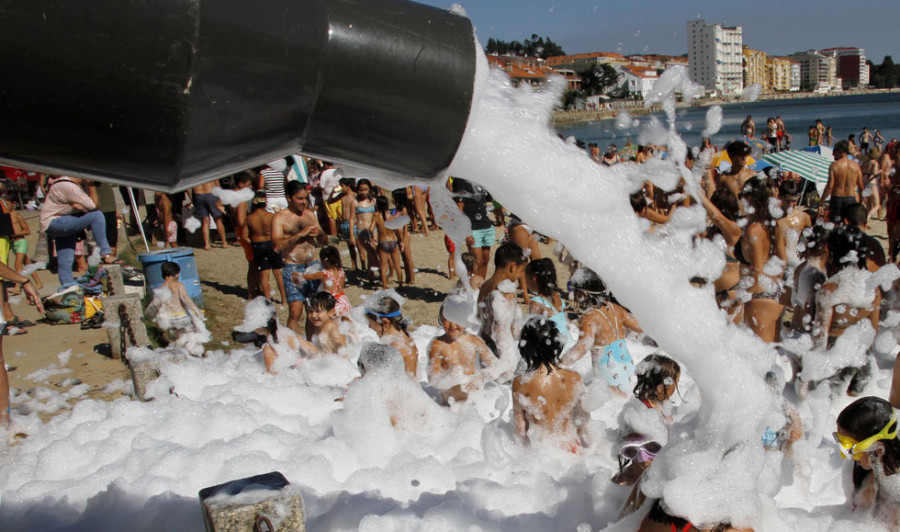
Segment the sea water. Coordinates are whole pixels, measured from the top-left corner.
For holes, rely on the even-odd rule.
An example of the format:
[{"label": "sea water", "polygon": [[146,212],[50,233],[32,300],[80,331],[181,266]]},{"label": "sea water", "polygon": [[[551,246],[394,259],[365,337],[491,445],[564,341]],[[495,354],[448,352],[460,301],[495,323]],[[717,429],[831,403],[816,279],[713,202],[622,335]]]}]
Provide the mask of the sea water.
[{"label": "sea water", "polygon": [[[820,118],[826,126],[832,126],[835,142],[847,138],[849,134],[856,134],[857,143],[864,126],[873,134],[879,129],[888,142],[893,138],[900,138],[900,92],[877,94],[836,96],[783,100],[745,101],[720,105],[723,115],[721,131],[712,134],[711,139],[714,144],[721,146],[730,140],[740,137],[740,125],[747,115],[751,115],[756,125],[758,138],[764,137],[767,118],[781,116],[792,139],[792,148],[796,149],[808,146],[808,128]],[[573,136],[584,143],[597,142],[602,148],[613,142],[621,149],[629,137],[636,144],[641,124],[650,119],[646,116],[634,116],[630,124],[625,127],[614,118],[573,124],[559,124],[556,129],[564,136]],[[682,107],[677,110],[678,122],[675,127],[688,145],[699,146],[706,122],[706,114],[709,108],[697,107]],[[654,113],[658,118],[662,113]]]},{"label": "sea water", "polygon": [[[509,386],[490,383],[464,403],[438,409],[427,383],[420,389],[403,374],[357,379],[358,344],[348,358],[322,357],[301,362],[274,375],[265,372],[259,353],[251,348],[208,352],[206,357],[163,364],[160,378],[148,387],[148,404],[125,398],[110,402],[84,399],[69,407],[85,390],[76,387],[66,393],[53,386],[54,372],[32,374],[35,387],[12,394],[14,429],[28,436],[3,452],[0,470],[0,530],[203,530],[197,493],[202,487],[274,470],[281,471],[303,493],[309,530],[635,530],[639,515],[617,524],[619,509],[629,491],[608,481],[615,471],[616,418],[626,402],[593,378],[588,362],[575,366],[585,376],[589,440],[581,457],[547,446],[525,444],[514,437]],[[450,172],[480,183],[537,230],[561,240],[577,258],[598,272],[664,352],[680,361],[684,370],[669,444],[657,458],[646,486],[650,496],[664,496],[674,510],[698,522],[730,521],[762,531],[803,530],[878,530],[877,526],[847,514],[841,487],[842,463],[829,439],[836,412],[849,402],[845,397],[830,401],[825,386],[799,404],[806,437],[796,444],[793,458],[762,451],[760,435],[777,417],[781,398],[766,387],[762,376],[778,362],[778,354],[747,331],[730,325],[716,307],[710,291],[690,286],[689,278],[721,269],[721,249],[714,243],[692,240],[706,219],[698,209],[681,209],[669,224],[652,234],[631,211],[627,196],[647,180],[667,187],[685,177],[689,190],[696,189],[696,178],[674,163],[604,168],[593,163],[582,151],[558,139],[546,123],[557,94],[513,88],[502,74],[482,72],[467,133]],[[651,126],[675,154],[687,149],[677,134],[677,113],[670,99],[675,90],[692,90],[684,72],[674,71],[659,84],[657,95],[670,112]],[[441,331],[422,324],[411,331],[424,369],[428,342]],[[885,396],[889,385],[889,369],[878,370],[866,393]],[[266,321],[265,309],[250,305],[242,329]],[[637,362],[656,349],[632,338],[628,345]],[[360,341],[378,341],[362,319],[353,324]],[[60,413],[45,424],[36,416],[39,411]],[[111,383],[110,389],[127,390],[127,383]]]}]

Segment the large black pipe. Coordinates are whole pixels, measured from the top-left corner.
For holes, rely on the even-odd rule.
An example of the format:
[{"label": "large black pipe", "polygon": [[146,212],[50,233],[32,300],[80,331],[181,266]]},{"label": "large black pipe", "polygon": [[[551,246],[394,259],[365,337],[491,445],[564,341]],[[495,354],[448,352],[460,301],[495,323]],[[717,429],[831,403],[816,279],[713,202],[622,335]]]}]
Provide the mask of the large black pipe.
[{"label": "large black pipe", "polygon": [[471,104],[475,69],[475,40],[470,20],[447,11],[399,0],[0,0],[0,162],[37,170],[90,177],[172,192],[297,152],[418,177],[436,175],[450,164],[464,131]]}]

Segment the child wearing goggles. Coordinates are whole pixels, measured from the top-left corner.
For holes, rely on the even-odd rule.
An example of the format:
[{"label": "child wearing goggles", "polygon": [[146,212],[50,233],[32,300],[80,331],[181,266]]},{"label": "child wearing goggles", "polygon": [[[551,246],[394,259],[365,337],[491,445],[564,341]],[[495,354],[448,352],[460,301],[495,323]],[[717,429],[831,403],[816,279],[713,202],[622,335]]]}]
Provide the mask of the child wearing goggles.
[{"label": "child wearing goggles", "polygon": [[846,407],[838,417],[834,437],[841,449],[841,457],[853,459],[853,482],[854,492],[847,497],[852,501],[853,510],[862,509],[870,511],[874,516],[888,525],[889,529],[896,530],[900,525],[900,474],[896,474],[900,468],[900,441],[897,437],[898,425],[896,414],[888,401],[875,397],[864,397]]}]

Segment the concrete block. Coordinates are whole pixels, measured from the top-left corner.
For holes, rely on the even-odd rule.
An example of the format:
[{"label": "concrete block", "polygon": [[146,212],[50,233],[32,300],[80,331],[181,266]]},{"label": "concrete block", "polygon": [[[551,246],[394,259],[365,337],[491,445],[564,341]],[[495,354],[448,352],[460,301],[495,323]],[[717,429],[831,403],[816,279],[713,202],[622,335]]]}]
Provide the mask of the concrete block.
[{"label": "concrete block", "polygon": [[279,471],[265,474],[242,479],[202,489],[199,493],[207,532],[248,532],[252,531],[269,532],[305,532],[305,521],[302,497],[297,487],[289,483]]}]

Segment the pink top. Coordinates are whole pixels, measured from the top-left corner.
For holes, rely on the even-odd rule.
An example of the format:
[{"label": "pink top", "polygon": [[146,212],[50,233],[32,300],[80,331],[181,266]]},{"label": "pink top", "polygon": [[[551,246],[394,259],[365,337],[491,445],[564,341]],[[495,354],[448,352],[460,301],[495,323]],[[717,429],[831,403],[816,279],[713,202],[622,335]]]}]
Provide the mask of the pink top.
[{"label": "pink top", "polygon": [[55,180],[49,182],[50,186],[40,212],[40,226],[42,231],[46,231],[52,221],[62,216],[79,212],[70,205],[76,202],[89,211],[97,209],[95,204],[80,186],[71,181],[65,175]]}]

